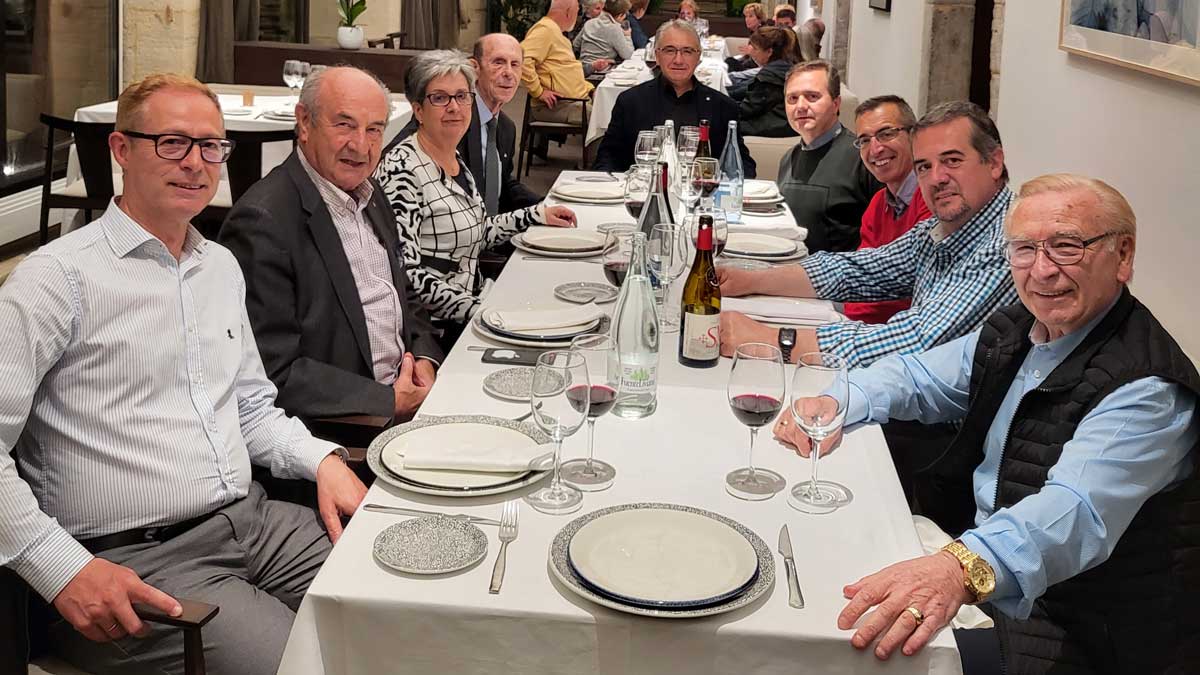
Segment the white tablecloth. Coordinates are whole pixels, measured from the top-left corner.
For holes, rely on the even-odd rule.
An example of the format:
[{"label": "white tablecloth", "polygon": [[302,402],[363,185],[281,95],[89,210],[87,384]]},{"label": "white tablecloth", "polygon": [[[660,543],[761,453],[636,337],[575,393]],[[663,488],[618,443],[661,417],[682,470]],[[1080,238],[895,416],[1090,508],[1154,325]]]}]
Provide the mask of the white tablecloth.
[{"label": "white tablecloth", "polygon": [[[601,417],[596,430],[597,456],[617,466],[618,478],[608,491],[586,494],[581,514],[612,505],[641,501],[681,503],[717,511],[750,527],[774,549],[780,525],[789,524],[807,609],[791,610],[780,558],[775,586],[755,604],[737,612],[699,620],[677,621],[646,619],[606,609],[579,598],[555,581],[546,564],[552,536],[575,516],[548,516],[522,504],[519,537],[508,549],[506,578],[500,595],[488,595],[487,588],[498,545],[495,528],[485,528],[492,546],[483,563],[462,572],[428,579],[395,573],[372,560],[371,548],[376,535],[399,517],[362,511],[356,514],[306,595],[296,620],[279,672],[288,674],[435,673],[603,674],[722,673],[788,674],[865,673],[961,673],[952,633],[943,630],[919,655],[882,662],[849,646],[850,631],[838,630],[835,618],[845,604],[841,587],[896,561],[918,556],[922,550],[885,444],[877,426],[849,432],[840,450],[822,461],[821,476],[844,483],[854,492],[854,503],[832,514],[812,517],[790,509],[783,493],[765,502],[747,502],[728,496],[723,487],[725,473],[746,463],[748,432],[729,413],[725,390],[731,362],[724,360],[712,369],[686,369],[675,359],[677,334],[667,334],[661,346],[657,413],[640,421]],[[529,406],[492,399],[480,389],[483,376],[503,366],[484,365],[468,345],[489,344],[468,330],[442,365],[436,385],[420,411],[424,414],[477,413],[511,417],[527,412]],[[554,286],[572,280],[604,281],[597,263],[525,261],[518,253],[498,280],[487,304],[552,303]],[[467,499],[438,498],[406,493],[377,481],[365,501],[498,517],[505,495]],[[780,471],[793,484],[809,477],[809,465],[762,433],[755,456],[757,465]],[[581,456],[587,449],[583,431],[565,442],[564,457]],[[600,219],[593,206],[579,209],[582,227],[594,227]]]}]

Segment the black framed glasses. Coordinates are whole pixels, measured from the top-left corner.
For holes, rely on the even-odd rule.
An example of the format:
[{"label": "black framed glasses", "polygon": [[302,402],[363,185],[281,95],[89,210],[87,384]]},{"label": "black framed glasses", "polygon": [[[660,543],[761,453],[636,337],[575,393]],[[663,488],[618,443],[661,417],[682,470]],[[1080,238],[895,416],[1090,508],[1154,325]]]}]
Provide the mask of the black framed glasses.
[{"label": "black framed glasses", "polygon": [[886,127],[871,135],[865,134],[857,137],[853,142],[853,146],[857,149],[861,149],[869,144],[872,139],[874,139],[881,143],[887,143],[897,138],[900,134],[909,130],[907,127]]},{"label": "black framed glasses", "polygon": [[1010,240],[1005,245],[1005,258],[1013,268],[1023,269],[1033,266],[1036,261],[1038,250],[1043,250],[1049,260],[1059,265],[1074,265],[1081,261],[1088,247],[1108,237],[1122,233],[1114,231],[1109,231],[1087,239],[1071,235],[1060,235],[1041,240]]},{"label": "black framed glasses", "polygon": [[425,98],[431,105],[438,107],[447,107],[452,99],[462,107],[469,105],[472,101],[474,96],[474,92],[462,92],[461,91],[452,95],[444,92],[434,92],[426,95]]},{"label": "black framed glasses", "polygon": [[673,58],[680,55],[686,58],[693,58],[697,56],[701,53],[699,49],[688,47],[665,46],[657,49],[656,51],[665,57],[669,58]]},{"label": "black framed glasses", "polygon": [[233,140],[222,138],[195,138],[180,134],[147,134],[140,132],[126,130],[119,132],[129,137],[154,141],[157,157],[169,160],[181,160],[189,154],[194,146],[199,146],[201,157],[205,162],[217,164],[227,162],[236,144]]}]

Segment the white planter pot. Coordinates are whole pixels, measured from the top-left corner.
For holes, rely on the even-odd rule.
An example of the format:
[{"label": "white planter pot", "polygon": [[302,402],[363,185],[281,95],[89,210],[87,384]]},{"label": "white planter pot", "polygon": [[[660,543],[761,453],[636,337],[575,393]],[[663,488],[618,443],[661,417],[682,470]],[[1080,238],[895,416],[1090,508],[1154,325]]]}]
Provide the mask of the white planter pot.
[{"label": "white planter pot", "polygon": [[358,26],[351,27],[343,26],[339,26],[337,32],[337,43],[342,49],[355,50],[362,48],[364,41],[364,36],[362,27]]}]

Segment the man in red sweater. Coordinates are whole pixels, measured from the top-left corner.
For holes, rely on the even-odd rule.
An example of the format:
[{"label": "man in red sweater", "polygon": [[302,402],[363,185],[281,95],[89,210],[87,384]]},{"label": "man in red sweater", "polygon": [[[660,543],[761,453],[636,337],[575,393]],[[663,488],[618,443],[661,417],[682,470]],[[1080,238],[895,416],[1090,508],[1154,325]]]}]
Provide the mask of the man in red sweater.
[{"label": "man in red sweater", "polygon": [[[874,195],[862,217],[859,249],[880,247],[898,238],[919,222],[932,216],[919,189],[913,167],[913,159],[909,130],[917,123],[913,111],[903,98],[893,95],[883,95],[863,101],[856,109],[856,138],[853,145],[858,148],[863,163],[871,174],[886,186]],[[845,303],[844,313],[849,319],[870,323],[886,323],[890,317],[910,306],[910,301],[905,299],[864,303]]]}]

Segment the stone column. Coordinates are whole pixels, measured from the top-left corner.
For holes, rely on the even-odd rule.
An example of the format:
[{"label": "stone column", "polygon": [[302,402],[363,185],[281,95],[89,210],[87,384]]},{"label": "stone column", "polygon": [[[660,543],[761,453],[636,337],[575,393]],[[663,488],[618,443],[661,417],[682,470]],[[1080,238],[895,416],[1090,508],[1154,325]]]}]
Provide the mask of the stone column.
[{"label": "stone column", "polygon": [[200,0],[124,0],[122,19],[122,43],[123,66],[121,76],[121,88],[154,72],[174,72],[191,76],[196,72],[200,11]]},{"label": "stone column", "polygon": [[994,121],[998,117],[998,109],[1000,97],[1001,69],[1001,59],[1004,28],[1004,16],[1006,0],[994,0],[990,54],[990,71],[991,75],[990,88],[990,114]]},{"label": "stone column", "polygon": [[925,110],[944,102],[969,99],[975,6],[975,0],[926,0],[931,6],[927,16],[929,23],[929,36],[928,51],[923,55],[924,75],[923,99],[918,109]]}]

